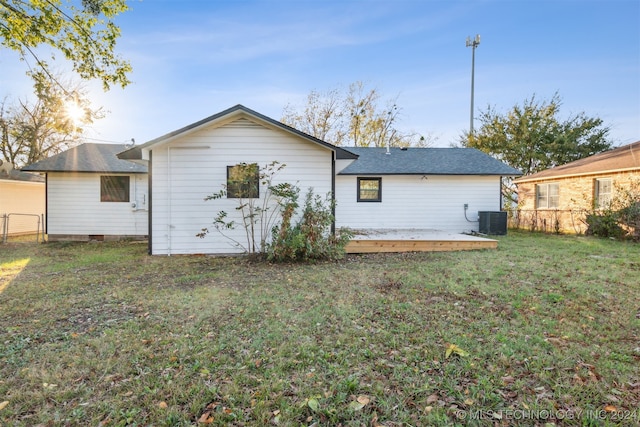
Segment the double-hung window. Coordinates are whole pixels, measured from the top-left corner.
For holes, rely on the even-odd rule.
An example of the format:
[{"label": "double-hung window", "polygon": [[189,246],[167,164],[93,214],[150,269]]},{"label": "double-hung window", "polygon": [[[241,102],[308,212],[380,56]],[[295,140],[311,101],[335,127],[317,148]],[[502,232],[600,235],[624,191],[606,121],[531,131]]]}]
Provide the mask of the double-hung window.
[{"label": "double-hung window", "polygon": [[609,178],[605,179],[596,179],[594,184],[595,190],[595,202],[596,208],[606,208],[610,206],[612,198],[612,180]]},{"label": "double-hung window", "polygon": [[550,183],[548,184],[540,184],[536,185],[536,209],[557,209],[559,206],[559,183]]}]

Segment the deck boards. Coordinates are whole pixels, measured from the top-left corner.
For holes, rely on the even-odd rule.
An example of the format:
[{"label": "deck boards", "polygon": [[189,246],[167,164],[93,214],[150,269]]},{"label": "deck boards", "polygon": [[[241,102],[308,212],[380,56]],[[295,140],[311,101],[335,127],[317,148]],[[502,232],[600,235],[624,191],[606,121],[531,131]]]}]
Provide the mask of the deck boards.
[{"label": "deck boards", "polygon": [[436,230],[369,230],[357,232],[345,248],[346,253],[384,253],[417,252],[456,251],[490,249],[496,249],[498,245],[497,241],[489,238],[444,232]]}]

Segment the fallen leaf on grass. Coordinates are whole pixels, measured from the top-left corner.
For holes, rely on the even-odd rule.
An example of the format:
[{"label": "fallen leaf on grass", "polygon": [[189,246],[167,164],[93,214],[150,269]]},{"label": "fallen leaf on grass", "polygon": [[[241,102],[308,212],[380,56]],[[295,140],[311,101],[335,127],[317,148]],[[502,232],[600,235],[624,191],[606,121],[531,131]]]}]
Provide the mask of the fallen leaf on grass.
[{"label": "fallen leaf on grass", "polygon": [[617,412],[617,407],[613,405],[608,405],[604,407],[604,410],[607,412]]},{"label": "fallen leaf on grass", "polygon": [[9,403],[9,401],[2,401],[4,402],[0,402],[0,410],[3,410]]},{"label": "fallen leaf on grass", "polygon": [[308,407],[314,412],[317,412],[319,409],[319,404],[318,400],[314,398],[310,398],[307,402]]},{"label": "fallen leaf on grass", "polygon": [[454,344],[448,344],[445,354],[445,358],[447,359],[453,354],[463,357],[465,357],[469,355],[469,353],[458,346]]},{"label": "fallen leaf on grass", "polygon": [[349,405],[349,408],[355,411],[358,411],[364,408],[370,401],[369,397],[363,395],[359,396],[358,396],[356,400],[351,402]]},{"label": "fallen leaf on grass", "polygon": [[204,412],[198,420],[198,423],[203,424],[211,424],[213,421],[213,417],[211,417],[211,412],[207,411],[205,412]]},{"label": "fallen leaf on grass", "polygon": [[513,376],[508,375],[501,378],[502,381],[505,385],[514,383],[515,380]]},{"label": "fallen leaf on grass", "polygon": [[358,397],[356,400],[360,403],[364,405],[368,404],[370,401],[369,397],[368,396],[360,395],[362,396],[358,396]]},{"label": "fallen leaf on grass", "polygon": [[168,404],[164,401],[163,401],[158,404],[158,407],[162,409],[166,409],[168,406]]},{"label": "fallen leaf on grass", "polygon": [[429,396],[428,396],[425,403],[430,404],[437,402],[438,400],[438,396],[437,394],[433,394]]}]

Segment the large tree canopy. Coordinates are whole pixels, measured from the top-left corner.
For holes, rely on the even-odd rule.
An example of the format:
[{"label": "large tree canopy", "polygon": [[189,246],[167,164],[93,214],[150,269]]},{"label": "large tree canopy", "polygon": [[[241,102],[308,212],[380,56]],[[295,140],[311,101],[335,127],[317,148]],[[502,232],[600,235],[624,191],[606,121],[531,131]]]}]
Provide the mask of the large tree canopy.
[{"label": "large tree canopy", "polygon": [[325,92],[311,91],[304,106],[286,105],[281,121],[286,124],[320,139],[336,145],[371,146],[375,147],[419,145],[424,146],[428,145],[429,141],[413,132],[406,133],[399,130],[396,126],[400,111],[395,99],[385,101],[384,106],[380,106],[380,93],[375,89],[367,89],[362,82],[354,82],[344,93],[337,89],[332,89]]},{"label": "large tree canopy", "polygon": [[20,99],[16,102],[11,102],[6,97],[0,104],[0,159],[10,162],[19,168],[58,153],[79,143],[84,131],[84,126],[104,116],[102,109],[92,109],[86,96],[86,92],[81,85],[68,82],[61,82],[62,77],[54,76],[58,83],[44,82],[35,85],[36,102]]},{"label": "large tree canopy", "polygon": [[74,71],[83,79],[99,79],[106,91],[115,84],[125,87],[129,82],[127,75],[131,70],[130,64],[116,55],[114,49],[121,30],[113,22],[114,17],[128,9],[125,0],[82,0],[77,8],[78,2],[58,0],[0,0],[0,44],[19,53],[21,59],[29,64],[34,61],[29,71],[34,79],[41,81],[42,77],[55,78],[38,47],[47,45],[60,53],[71,62]]},{"label": "large tree canopy", "polygon": [[542,170],[560,165],[610,149],[612,144],[607,139],[610,128],[603,125],[601,118],[590,118],[583,113],[575,114],[564,120],[559,117],[561,100],[557,93],[550,101],[537,101],[535,97],[525,100],[522,105],[516,105],[505,114],[500,114],[490,106],[480,113],[479,120],[482,126],[471,135],[466,134],[461,137],[461,145],[479,149],[522,171],[525,176]]}]

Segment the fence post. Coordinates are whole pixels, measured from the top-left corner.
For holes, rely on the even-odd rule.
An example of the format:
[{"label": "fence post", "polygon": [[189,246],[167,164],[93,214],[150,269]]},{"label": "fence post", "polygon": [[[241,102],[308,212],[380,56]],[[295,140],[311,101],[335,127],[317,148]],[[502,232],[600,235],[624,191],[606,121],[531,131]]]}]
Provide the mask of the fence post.
[{"label": "fence post", "polygon": [[45,223],[44,214],[41,214],[42,233],[42,241],[44,244],[45,240]]},{"label": "fence post", "polygon": [[7,239],[8,231],[8,214],[4,213],[2,217],[3,221],[2,234],[2,243],[6,243]]}]

